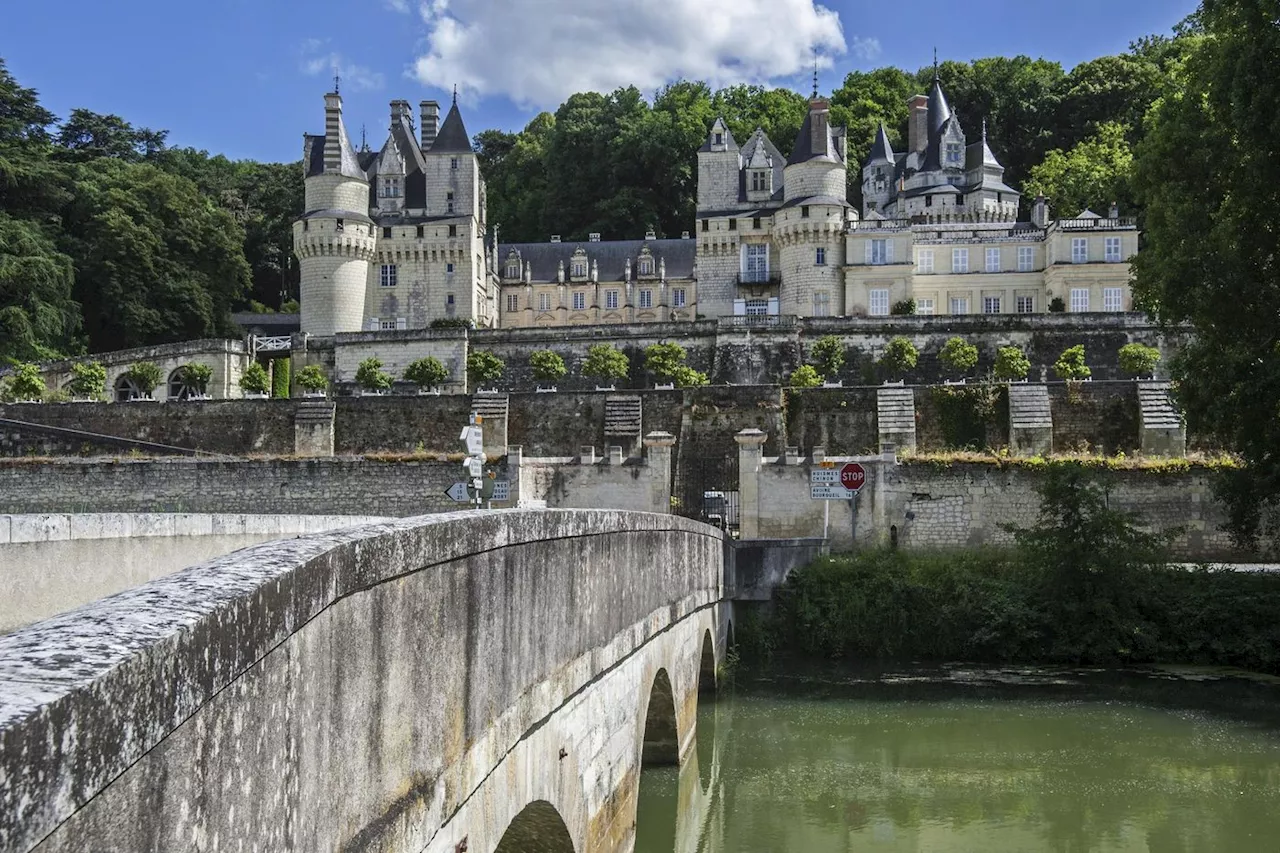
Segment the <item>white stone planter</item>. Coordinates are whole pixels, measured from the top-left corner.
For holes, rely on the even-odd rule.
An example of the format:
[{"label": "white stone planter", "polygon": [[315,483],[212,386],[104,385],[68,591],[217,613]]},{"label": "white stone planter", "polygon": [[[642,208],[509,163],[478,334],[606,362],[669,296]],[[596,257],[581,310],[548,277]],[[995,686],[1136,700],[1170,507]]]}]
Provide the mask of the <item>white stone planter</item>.
[{"label": "white stone planter", "polygon": [[359,396],[380,397],[387,396],[387,392],[383,390],[379,390],[359,389]]},{"label": "white stone planter", "polygon": [[326,392],[322,391],[304,391],[302,395],[303,398],[312,399],[325,399],[327,396]]},{"label": "white stone planter", "polygon": [[[664,384],[655,384],[654,388],[661,391],[664,390],[668,391],[675,390],[675,383],[666,383]],[[615,389],[612,386],[607,389],[598,388],[595,390],[607,390],[611,391]]]},{"label": "white stone planter", "polygon": [[74,403],[94,403],[101,402],[101,400],[97,398],[85,397],[72,397],[69,402]]},{"label": "white stone planter", "polygon": [[244,392],[243,397],[244,399],[259,400],[263,400],[268,399],[268,394],[256,392]]},{"label": "white stone planter", "polygon": [[905,379],[894,381],[886,380],[882,385],[889,387],[905,387]]},{"label": "white stone planter", "polygon": [[559,389],[555,386],[551,386],[545,388],[541,386],[536,386],[536,393],[557,393]]},{"label": "white stone planter", "polygon": [[193,402],[208,401],[213,399],[211,395],[205,394],[200,395],[195,395],[189,396],[183,400],[180,398],[175,398],[180,401],[187,402]]},{"label": "white stone planter", "polygon": [[441,396],[441,391],[438,387],[429,389],[418,387],[417,396]]},{"label": "white stone planter", "polygon": [[501,393],[498,389],[494,388],[493,389],[489,389],[477,388],[474,393],[478,395],[495,395]]},{"label": "white stone planter", "polygon": [[844,381],[840,380],[835,382],[828,382],[824,381],[821,386],[825,389],[843,388],[843,382]]},{"label": "white stone planter", "polygon": [[43,402],[42,400],[30,399],[24,399],[22,400],[15,400],[14,403],[19,405],[30,404],[39,404]]},{"label": "white stone planter", "polygon": [[967,384],[967,380],[963,378],[956,380],[944,380],[944,386],[963,386]]},{"label": "white stone planter", "polygon": [[153,403],[158,402],[152,395],[142,396],[138,396],[131,396],[127,402],[134,403]]}]

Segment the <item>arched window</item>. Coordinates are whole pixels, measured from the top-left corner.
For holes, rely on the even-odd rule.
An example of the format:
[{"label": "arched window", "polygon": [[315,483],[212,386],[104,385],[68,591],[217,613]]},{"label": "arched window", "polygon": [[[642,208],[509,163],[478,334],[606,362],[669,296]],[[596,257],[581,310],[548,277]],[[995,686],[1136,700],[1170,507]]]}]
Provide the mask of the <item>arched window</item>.
[{"label": "arched window", "polygon": [[587,274],[588,263],[586,254],[584,250],[579,247],[571,258],[570,273],[571,278],[585,278]]},{"label": "arched window", "polygon": [[642,250],[637,263],[637,274],[640,276],[654,276],[654,259],[650,250],[646,245]]},{"label": "arched window", "polygon": [[184,381],[182,368],[180,367],[172,372],[169,376],[167,386],[167,398],[173,400],[187,400],[201,395],[201,390],[190,386]]},{"label": "arched window", "polygon": [[114,397],[117,402],[127,402],[131,400],[143,397],[141,390],[128,375],[121,375],[116,381],[114,387]]}]

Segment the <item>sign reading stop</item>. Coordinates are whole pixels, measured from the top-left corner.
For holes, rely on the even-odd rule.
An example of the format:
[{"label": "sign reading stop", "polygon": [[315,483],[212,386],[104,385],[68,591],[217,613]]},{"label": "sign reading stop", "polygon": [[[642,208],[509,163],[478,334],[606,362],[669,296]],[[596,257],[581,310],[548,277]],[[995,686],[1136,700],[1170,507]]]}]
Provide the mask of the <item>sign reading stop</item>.
[{"label": "sign reading stop", "polygon": [[862,488],[866,481],[866,473],[865,469],[861,464],[854,462],[844,464],[840,471],[840,481],[842,486],[846,489],[855,494]]}]

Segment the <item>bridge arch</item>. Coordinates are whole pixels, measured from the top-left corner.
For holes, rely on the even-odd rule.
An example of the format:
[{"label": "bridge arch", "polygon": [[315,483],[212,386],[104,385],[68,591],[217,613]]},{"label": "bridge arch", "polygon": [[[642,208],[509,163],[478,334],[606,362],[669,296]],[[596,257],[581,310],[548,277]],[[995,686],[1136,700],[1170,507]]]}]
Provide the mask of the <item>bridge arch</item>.
[{"label": "bridge arch", "polygon": [[641,769],[649,767],[676,765],[680,763],[681,743],[678,720],[671,679],[666,667],[658,668],[652,680],[644,715],[644,725],[642,738]]},{"label": "bridge arch", "polygon": [[495,848],[494,853],[575,853],[575,847],[568,828],[556,807],[544,799],[529,804],[511,821]]},{"label": "bridge arch", "polygon": [[699,699],[714,694],[717,688],[717,662],[711,628],[707,628],[704,632],[699,667],[699,680],[698,687]]}]

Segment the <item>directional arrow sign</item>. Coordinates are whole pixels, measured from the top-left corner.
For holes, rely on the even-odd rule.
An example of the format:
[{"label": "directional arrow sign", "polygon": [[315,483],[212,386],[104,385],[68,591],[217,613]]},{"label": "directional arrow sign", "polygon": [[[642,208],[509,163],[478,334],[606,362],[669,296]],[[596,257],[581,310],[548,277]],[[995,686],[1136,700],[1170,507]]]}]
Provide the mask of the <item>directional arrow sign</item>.
[{"label": "directional arrow sign", "polygon": [[458,503],[469,503],[470,499],[468,495],[468,491],[467,484],[463,482],[454,482],[445,492],[446,496]]}]

